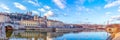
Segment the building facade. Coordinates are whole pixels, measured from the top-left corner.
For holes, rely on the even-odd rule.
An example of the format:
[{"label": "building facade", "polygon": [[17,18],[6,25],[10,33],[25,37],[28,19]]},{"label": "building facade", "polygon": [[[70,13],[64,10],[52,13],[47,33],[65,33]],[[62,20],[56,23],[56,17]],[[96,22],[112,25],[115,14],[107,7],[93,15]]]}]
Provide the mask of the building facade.
[{"label": "building facade", "polygon": [[7,16],[3,15],[0,15],[0,22],[7,22],[12,20]]},{"label": "building facade", "polygon": [[56,27],[60,28],[64,27],[64,23],[59,21],[53,20],[48,20],[47,23],[48,28],[49,27],[53,27],[58,28]]},{"label": "building facade", "polygon": [[39,24],[39,22],[32,20],[21,20],[20,23],[20,25],[24,26],[26,28],[31,28],[40,27]]}]

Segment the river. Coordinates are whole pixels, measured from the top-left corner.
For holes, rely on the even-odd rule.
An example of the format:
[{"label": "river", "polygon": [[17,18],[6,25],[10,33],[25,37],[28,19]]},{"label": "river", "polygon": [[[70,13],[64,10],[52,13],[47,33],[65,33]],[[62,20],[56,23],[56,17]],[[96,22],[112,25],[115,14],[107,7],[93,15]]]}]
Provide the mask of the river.
[{"label": "river", "polygon": [[[4,33],[6,34],[0,34],[0,35],[5,36],[4,40],[8,40],[6,39],[11,40],[106,40],[110,35],[110,34],[104,31],[88,31],[74,32],[41,32],[38,30],[19,30],[11,31],[13,30],[9,30]],[[1,31],[1,33],[2,33],[2,32]],[[1,39],[2,39],[2,38],[1,37]]]}]

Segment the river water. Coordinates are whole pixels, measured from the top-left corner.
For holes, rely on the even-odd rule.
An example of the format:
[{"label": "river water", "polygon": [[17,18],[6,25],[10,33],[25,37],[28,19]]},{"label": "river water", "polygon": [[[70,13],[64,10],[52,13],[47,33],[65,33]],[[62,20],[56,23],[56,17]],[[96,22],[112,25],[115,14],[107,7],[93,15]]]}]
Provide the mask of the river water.
[{"label": "river water", "polygon": [[[4,37],[3,39],[6,40],[106,40],[110,35],[110,34],[104,31],[88,31],[74,32],[41,32],[38,30],[17,30],[15,31],[9,30],[4,33],[0,32],[2,33],[0,35]],[[2,37],[1,38],[2,40]]]}]

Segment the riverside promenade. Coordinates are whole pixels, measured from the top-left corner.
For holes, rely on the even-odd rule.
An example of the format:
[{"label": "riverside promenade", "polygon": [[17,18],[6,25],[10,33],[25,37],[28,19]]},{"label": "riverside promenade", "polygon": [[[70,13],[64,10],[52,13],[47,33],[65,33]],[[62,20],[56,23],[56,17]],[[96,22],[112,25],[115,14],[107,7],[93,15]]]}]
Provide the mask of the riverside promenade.
[{"label": "riverside promenade", "polygon": [[115,37],[111,40],[120,40],[120,32],[116,34],[115,33]]}]

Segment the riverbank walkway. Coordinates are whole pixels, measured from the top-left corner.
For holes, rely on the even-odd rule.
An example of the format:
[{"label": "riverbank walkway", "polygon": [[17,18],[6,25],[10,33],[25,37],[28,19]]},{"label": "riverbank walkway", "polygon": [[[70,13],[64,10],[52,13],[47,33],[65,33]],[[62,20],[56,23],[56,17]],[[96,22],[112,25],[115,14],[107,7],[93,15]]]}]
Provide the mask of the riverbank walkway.
[{"label": "riverbank walkway", "polygon": [[111,40],[120,40],[120,32],[118,33],[116,33],[114,38]]}]

